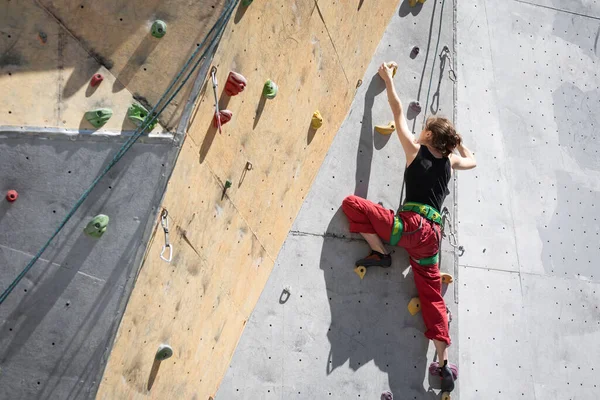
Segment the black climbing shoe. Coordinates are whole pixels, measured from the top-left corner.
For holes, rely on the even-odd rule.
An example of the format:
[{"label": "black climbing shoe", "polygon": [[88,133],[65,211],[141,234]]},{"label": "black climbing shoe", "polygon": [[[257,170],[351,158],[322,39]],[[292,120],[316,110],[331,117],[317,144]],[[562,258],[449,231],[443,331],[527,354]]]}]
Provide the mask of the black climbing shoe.
[{"label": "black climbing shoe", "polygon": [[452,371],[446,361],[444,366],[442,367],[440,371],[441,379],[441,391],[444,392],[452,392],[454,389],[454,377]]},{"label": "black climbing shoe", "polygon": [[354,264],[357,266],[362,266],[366,267],[377,266],[387,268],[391,266],[391,254],[383,254],[376,251],[372,250],[369,256],[359,260]]}]

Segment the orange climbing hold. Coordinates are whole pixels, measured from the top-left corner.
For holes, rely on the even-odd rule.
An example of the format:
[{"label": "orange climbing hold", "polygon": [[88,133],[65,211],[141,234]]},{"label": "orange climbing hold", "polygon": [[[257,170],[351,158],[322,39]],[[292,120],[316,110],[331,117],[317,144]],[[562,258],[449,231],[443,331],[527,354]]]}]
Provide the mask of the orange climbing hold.
[{"label": "orange climbing hold", "polygon": [[213,119],[213,124],[215,128],[219,128],[219,121],[220,119],[220,124],[221,126],[225,124],[230,121],[233,115],[232,111],[228,110],[220,110],[217,118],[217,114],[216,113]]},{"label": "orange climbing hold", "polygon": [[247,85],[247,81],[245,77],[237,72],[231,71],[229,75],[224,89],[226,94],[229,96],[235,96],[243,91]]}]

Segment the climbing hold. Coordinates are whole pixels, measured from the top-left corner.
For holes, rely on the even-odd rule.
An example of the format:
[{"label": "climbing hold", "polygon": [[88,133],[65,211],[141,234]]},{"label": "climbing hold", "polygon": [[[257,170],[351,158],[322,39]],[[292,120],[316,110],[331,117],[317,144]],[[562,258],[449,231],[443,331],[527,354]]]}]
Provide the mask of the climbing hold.
[{"label": "climbing hold", "polygon": [[441,273],[441,279],[444,284],[449,284],[453,282],[453,277],[451,274],[445,273]]},{"label": "climbing hold", "polygon": [[167,26],[165,22],[161,20],[157,20],[152,24],[151,31],[152,36],[153,36],[157,38],[161,38],[166,34]]},{"label": "climbing hold", "polygon": [[397,73],[398,65],[394,62],[390,62],[386,64],[388,68],[392,68],[392,77],[395,77],[396,71]]},{"label": "climbing hold", "polygon": [[313,114],[311,122],[311,128],[317,130],[315,129],[319,129],[322,125],[323,123],[323,119],[319,111],[317,109]]},{"label": "climbing hold", "polygon": [[[221,126],[225,124],[231,120],[233,114],[232,111],[228,110],[220,110],[219,112],[220,120],[220,124]],[[217,113],[213,118],[213,124],[215,128],[219,128],[219,122],[217,118]]]},{"label": "climbing hold", "polygon": [[231,187],[232,186],[232,182],[230,180],[226,180],[225,185],[225,189],[227,189]]},{"label": "climbing hold", "polygon": [[99,85],[103,80],[104,78],[102,74],[96,73],[98,74],[94,74],[90,82],[90,86],[95,87]]},{"label": "climbing hold", "polygon": [[413,101],[409,103],[410,110],[411,108],[414,112],[419,113],[421,112],[422,108],[419,102],[417,101]]},{"label": "climbing hold", "polygon": [[[440,376],[440,366],[438,361],[433,361],[435,362],[430,363],[429,369],[429,373],[433,376]],[[455,364],[451,363],[448,364],[448,365],[452,373],[455,380],[458,379],[458,368]]]},{"label": "climbing hold", "polygon": [[389,391],[385,391],[383,392],[382,393],[380,399],[383,400],[393,400],[393,394]]},{"label": "climbing hold", "polygon": [[97,109],[86,112],[85,115],[86,120],[90,122],[93,126],[97,128],[101,127],[112,117],[113,113],[112,109],[106,108],[100,108],[102,109]]},{"label": "climbing hold", "polygon": [[393,120],[386,125],[377,125],[375,126],[375,130],[379,133],[384,135],[388,135],[395,131],[395,124]]},{"label": "climbing hold", "polygon": [[15,190],[9,190],[6,195],[6,197],[7,201],[12,202],[16,201],[18,197],[18,192]]},{"label": "climbing hold", "polygon": [[415,7],[417,3],[417,2],[422,4],[425,3],[426,0],[409,0],[409,3],[410,7]]},{"label": "climbing hold", "polygon": [[237,72],[231,71],[229,75],[224,89],[226,94],[229,96],[234,96],[242,92],[245,88],[247,84],[247,81],[245,77]]},{"label": "climbing hold", "polygon": [[47,42],[47,34],[41,31],[40,31],[38,35],[39,38],[42,44],[46,44]]},{"label": "climbing hold", "polygon": [[277,86],[274,82],[269,79],[264,85],[263,90],[263,96],[268,99],[272,99],[276,97],[278,91],[278,87]]},{"label": "climbing hold", "polygon": [[363,279],[367,271],[366,267],[362,266],[357,266],[354,270],[355,273],[359,276],[361,280]]},{"label": "climbing hold", "polygon": [[161,344],[158,348],[155,357],[156,360],[161,361],[165,360],[169,358],[173,355],[173,350],[170,345],[165,344]]},{"label": "climbing hold", "polygon": [[[148,111],[141,105],[137,103],[133,103],[129,108],[127,114],[130,120],[139,127],[141,127],[144,121],[148,115]],[[149,132],[156,126],[157,120],[156,119],[146,128]]]},{"label": "climbing hold", "polygon": [[253,1],[254,0],[243,0],[242,2],[242,6],[246,7],[250,5]]},{"label": "climbing hold", "polygon": [[417,297],[415,297],[411,299],[408,305],[408,310],[410,313],[410,314],[414,316],[415,315],[420,311],[420,299]]},{"label": "climbing hold", "polygon": [[106,232],[109,221],[109,217],[103,214],[99,214],[92,219],[87,225],[84,229],[84,232],[88,235],[95,238],[99,238]]},{"label": "climbing hold", "polygon": [[412,48],[411,55],[414,59],[417,55],[418,57],[419,51],[420,53],[420,48],[417,46],[415,46]]},{"label": "climbing hold", "polygon": [[448,392],[443,392],[441,396],[441,400],[451,400],[451,394]]}]

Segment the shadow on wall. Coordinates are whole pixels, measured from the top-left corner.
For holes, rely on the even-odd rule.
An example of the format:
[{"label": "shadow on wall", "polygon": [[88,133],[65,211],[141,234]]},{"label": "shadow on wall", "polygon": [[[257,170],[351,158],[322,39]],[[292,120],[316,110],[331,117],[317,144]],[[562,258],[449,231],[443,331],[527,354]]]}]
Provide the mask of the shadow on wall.
[{"label": "shadow on wall", "polygon": [[377,149],[381,149],[390,137],[382,138],[380,134],[374,132],[373,126],[372,111],[375,97],[385,91],[385,83],[378,75],[374,75],[371,79],[365,95],[363,117],[361,124],[361,129],[357,154],[357,167],[355,179],[355,187],[354,194],[363,198],[367,198],[373,155],[374,137],[378,137],[376,145]]},{"label": "shadow on wall", "polygon": [[[13,2],[3,8],[0,22],[6,34],[0,36],[0,67],[13,73],[74,68],[64,84],[62,96],[67,99],[88,83],[90,78],[98,70],[98,63],[110,70],[126,86],[138,70],[148,64],[147,60],[161,39],[151,37],[150,26],[153,20],[161,19],[171,26],[194,23],[201,27],[193,37],[185,38],[189,50],[182,53],[181,59],[171,60],[181,65],[210,27],[216,15],[220,14],[226,0],[216,1],[212,7],[199,3],[194,6],[173,7],[173,2],[134,0],[128,2],[120,1],[99,3],[87,2],[74,8],[49,1],[42,1],[48,13],[33,3]],[[144,35],[124,66],[116,65],[112,57],[122,51],[124,39]],[[90,56],[82,63],[80,57],[70,56],[80,51],[70,46],[76,41],[81,44]],[[55,21],[56,17],[68,29],[62,29]],[[120,91],[123,86],[117,83],[112,91]],[[156,72],[160,73],[160,65],[151,65]],[[162,82],[167,85],[169,80]]]},{"label": "shadow on wall", "polygon": [[[331,324],[328,335],[331,348],[326,367],[328,375],[348,361],[351,369],[355,371],[371,361],[382,371],[387,373],[390,390],[400,398],[437,399],[435,392],[430,388],[424,389],[423,384],[428,365],[427,354],[428,342],[423,333],[425,329],[420,313],[412,317],[407,309],[407,305],[411,297],[417,295],[411,272],[403,277],[403,271],[409,266],[408,257],[404,250],[395,248],[392,267],[388,269],[377,268],[369,270],[363,281],[353,271],[355,261],[368,253],[368,247],[365,242],[346,237],[336,237],[327,233],[324,238],[320,262],[320,266],[324,274],[331,314]],[[345,216],[340,208],[331,220],[327,232],[342,226],[348,226]],[[379,396],[374,393],[370,397]]]},{"label": "shadow on wall", "polygon": [[399,9],[399,16],[402,17],[406,17],[408,14],[412,14],[414,16],[418,15],[421,11],[423,7],[423,3],[421,3],[417,2],[415,6],[413,7],[410,6],[409,0],[404,0]]}]

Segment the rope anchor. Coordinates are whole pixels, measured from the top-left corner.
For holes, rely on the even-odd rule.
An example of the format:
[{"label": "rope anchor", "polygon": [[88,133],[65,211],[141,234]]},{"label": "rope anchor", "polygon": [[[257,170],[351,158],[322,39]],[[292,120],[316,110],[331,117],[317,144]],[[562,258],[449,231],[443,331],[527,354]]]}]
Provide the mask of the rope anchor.
[{"label": "rope anchor", "polygon": [[[173,247],[170,243],[169,238],[169,226],[168,213],[167,209],[164,209],[161,215],[161,223],[164,233],[165,239],[165,243],[160,254],[160,258],[165,261],[170,263],[172,259]],[[168,248],[168,258],[164,255]]]}]

